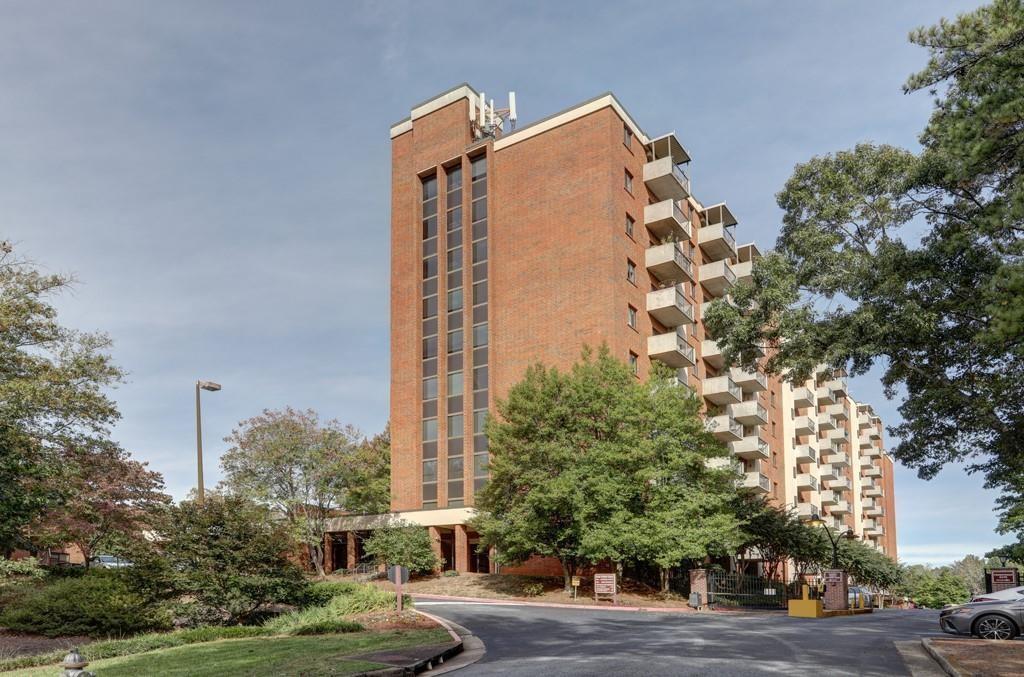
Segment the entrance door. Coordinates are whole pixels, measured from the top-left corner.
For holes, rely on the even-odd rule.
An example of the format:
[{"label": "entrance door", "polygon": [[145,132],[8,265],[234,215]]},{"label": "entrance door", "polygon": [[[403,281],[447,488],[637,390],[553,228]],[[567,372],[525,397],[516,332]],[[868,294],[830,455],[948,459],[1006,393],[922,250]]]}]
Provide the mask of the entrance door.
[{"label": "entrance door", "polygon": [[455,547],[454,532],[450,531],[441,531],[440,536],[440,540],[441,556],[443,559],[442,571],[455,570]]},{"label": "entrance door", "polygon": [[476,573],[490,573],[489,548],[480,544],[478,540],[470,543],[470,571]]}]

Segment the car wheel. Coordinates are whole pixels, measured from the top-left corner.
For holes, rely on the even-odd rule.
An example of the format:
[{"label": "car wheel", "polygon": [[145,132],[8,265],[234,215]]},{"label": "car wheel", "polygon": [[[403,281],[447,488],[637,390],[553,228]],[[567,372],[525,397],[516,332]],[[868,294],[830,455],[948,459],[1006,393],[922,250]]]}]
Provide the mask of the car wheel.
[{"label": "car wheel", "polygon": [[983,639],[998,640],[1005,640],[1012,639],[1017,633],[1017,628],[1010,620],[998,615],[986,615],[979,618],[975,624],[975,634]]}]

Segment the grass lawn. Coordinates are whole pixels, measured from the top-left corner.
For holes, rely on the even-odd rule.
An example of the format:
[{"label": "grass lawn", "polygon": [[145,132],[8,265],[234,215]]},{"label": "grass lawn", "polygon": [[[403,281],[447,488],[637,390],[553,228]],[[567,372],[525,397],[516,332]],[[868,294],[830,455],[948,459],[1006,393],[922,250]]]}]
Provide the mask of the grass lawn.
[{"label": "grass lawn", "polygon": [[[440,628],[427,630],[395,630],[334,635],[270,637],[207,642],[91,662],[86,669],[96,671],[103,677],[132,677],[149,674],[165,676],[214,677],[229,677],[247,675],[345,675],[386,667],[376,663],[348,660],[344,656],[420,645],[443,644],[452,641],[447,632]],[[13,677],[51,677],[56,674],[54,665],[4,673]],[[83,653],[87,654],[87,647],[83,647]]]}]

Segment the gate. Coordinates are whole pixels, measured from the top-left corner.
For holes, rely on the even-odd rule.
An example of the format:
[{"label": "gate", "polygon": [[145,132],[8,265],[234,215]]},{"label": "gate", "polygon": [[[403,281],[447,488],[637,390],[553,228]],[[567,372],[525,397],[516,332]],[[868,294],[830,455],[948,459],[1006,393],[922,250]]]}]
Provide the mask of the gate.
[{"label": "gate", "polygon": [[735,573],[713,572],[708,575],[708,604],[715,607],[774,609],[787,609],[788,586],[783,582]]}]

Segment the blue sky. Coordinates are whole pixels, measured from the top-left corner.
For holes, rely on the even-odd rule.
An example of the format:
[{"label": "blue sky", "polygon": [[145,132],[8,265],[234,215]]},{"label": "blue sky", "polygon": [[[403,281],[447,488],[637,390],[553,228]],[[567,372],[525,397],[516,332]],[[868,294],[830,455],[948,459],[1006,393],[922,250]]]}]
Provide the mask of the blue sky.
[{"label": "blue sky", "polygon": [[[114,357],[131,375],[114,393],[124,417],[114,434],[129,450],[165,475],[170,492],[181,498],[194,483],[193,382],[198,378],[221,381],[225,389],[203,399],[208,484],[219,478],[216,460],[234,423],[269,407],[310,407],[373,434],[384,426],[388,411],[389,125],[407,115],[412,105],[465,80],[501,100],[515,89],[521,125],[611,89],[650,135],[675,130],[691,152],[694,192],[706,204],[726,199],[740,220],[739,237],[769,249],[777,236],[780,213],[773,199],[797,162],[865,140],[913,147],[931,106],[926,94],[903,96],[900,85],[926,58],[905,39],[909,29],[976,6],[969,2],[642,2],[576,3],[248,2],[41,2],[10,0],[0,12],[0,234],[50,270],[76,273],[82,283],[57,304],[68,325],[108,332],[116,341]],[[954,467],[927,483],[901,467],[897,474],[899,554],[904,561],[943,563],[1003,542],[993,531],[992,493]],[[872,402],[887,422],[897,418],[874,373],[851,381],[854,396]]]}]

